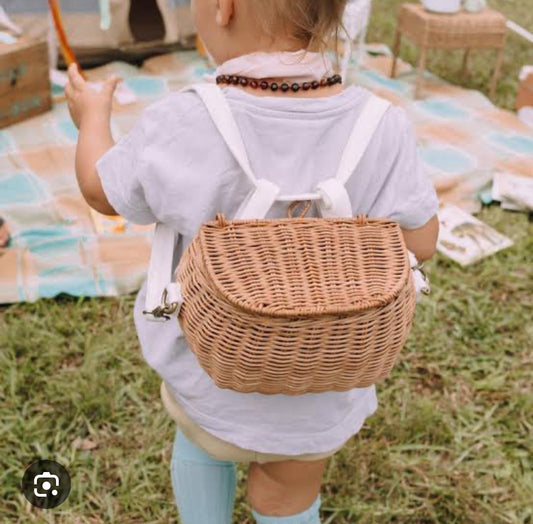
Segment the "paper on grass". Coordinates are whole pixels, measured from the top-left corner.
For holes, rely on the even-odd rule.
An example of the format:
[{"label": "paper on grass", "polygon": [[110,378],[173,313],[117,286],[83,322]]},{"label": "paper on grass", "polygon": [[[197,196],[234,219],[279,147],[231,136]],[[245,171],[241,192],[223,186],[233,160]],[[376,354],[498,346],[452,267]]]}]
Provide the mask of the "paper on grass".
[{"label": "paper on grass", "polygon": [[511,210],[524,211],[528,211],[533,210],[533,177],[528,177],[520,176],[505,172],[496,172],[494,176],[492,192],[493,199],[501,202],[502,208]]},{"label": "paper on grass", "polygon": [[451,205],[445,205],[439,209],[438,215],[440,224],[439,238],[437,247],[441,253],[464,266],[468,265],[508,247],[513,245],[513,241],[458,207]]}]

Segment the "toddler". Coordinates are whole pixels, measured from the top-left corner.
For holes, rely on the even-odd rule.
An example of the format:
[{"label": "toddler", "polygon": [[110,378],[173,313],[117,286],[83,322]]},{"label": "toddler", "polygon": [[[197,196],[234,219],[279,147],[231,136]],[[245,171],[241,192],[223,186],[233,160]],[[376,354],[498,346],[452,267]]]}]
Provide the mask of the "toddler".
[{"label": "toddler", "polygon": [[[378,409],[375,386],[344,391],[295,396],[248,394],[218,388],[201,367],[180,333],[177,322],[151,323],[142,316],[147,288],[143,285],[135,305],[134,317],[145,360],[162,376],[161,400],[177,424],[170,474],[182,524],[230,524],[236,486],[235,461],[249,463],[246,496],[258,524],[319,524],[320,488],[326,461],[360,430],[366,418]],[[312,193],[321,182],[335,175],[347,140],[371,94],[363,88],[352,86],[344,88],[323,51],[339,29],[347,0],[192,0],[192,7],[199,35],[216,63],[219,87],[229,105],[243,140],[254,176],[276,184],[284,195]],[[202,223],[213,219],[218,212],[232,218],[253,188],[196,91],[173,93],[148,108],[132,131],[115,145],[110,130],[111,101],[118,79],[110,78],[101,92],[92,91],[72,65],[66,90],[71,116],[80,130],[75,166],[80,188],[89,205],[105,215],[119,214],[138,224],[166,223],[178,233],[174,266]],[[413,131],[402,108],[389,107],[373,134],[370,143],[345,185],[354,215],[363,213],[371,217],[388,217],[400,223],[407,246],[421,262],[433,256],[438,232],[436,194],[419,161]],[[268,211],[267,218],[286,217],[287,203],[278,201]]]}]

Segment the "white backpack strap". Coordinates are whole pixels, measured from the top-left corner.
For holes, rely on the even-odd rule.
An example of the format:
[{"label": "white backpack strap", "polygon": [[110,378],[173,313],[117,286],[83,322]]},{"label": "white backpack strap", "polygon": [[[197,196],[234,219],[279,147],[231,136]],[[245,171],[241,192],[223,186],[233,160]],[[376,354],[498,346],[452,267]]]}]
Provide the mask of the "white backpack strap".
[{"label": "white backpack strap", "polygon": [[259,179],[256,184],[256,188],[252,191],[241,205],[234,218],[243,220],[264,218],[276,200],[279,193],[279,187],[265,179]]},{"label": "white backpack strap", "polygon": [[345,186],[346,183],[359,164],[387,110],[391,104],[387,101],[371,94],[355,124],[343,153],[336,176],[321,183],[316,187],[322,198],[318,204],[322,217],[345,217],[352,216],[351,202]]},{"label": "white backpack strap", "polygon": [[342,184],[346,184],[349,179],[359,164],[383,118],[392,103],[371,94],[362,112],[355,125],[345,148],[338,170],[336,177]]},{"label": "white backpack strap", "polygon": [[154,321],[165,321],[178,314],[183,301],[179,284],[172,282],[172,267],[174,250],[178,236],[172,228],[161,223],[156,223],[152,245],[151,255],[147,277],[147,288],[144,315],[146,319]]},{"label": "white backpack strap", "polygon": [[253,184],[254,188],[239,208],[234,218],[245,219],[264,218],[274,203],[279,193],[279,187],[265,179],[257,179],[251,168],[242,137],[225,96],[217,85],[211,84],[197,84],[185,89],[185,91],[194,91],[199,95],[223,139],[242,169]]},{"label": "white backpack strap", "polygon": [[228,103],[220,88],[214,84],[195,84],[184,89],[184,92],[188,91],[192,91],[198,94],[205,106],[219,132],[236,160],[246,175],[253,184],[256,185],[256,179],[252,171],[246,151],[243,140]]},{"label": "white backpack strap", "polygon": [[317,190],[321,197],[317,204],[321,216],[325,218],[346,217],[351,217],[353,212],[349,195],[344,185],[337,178],[332,178],[318,184]]}]

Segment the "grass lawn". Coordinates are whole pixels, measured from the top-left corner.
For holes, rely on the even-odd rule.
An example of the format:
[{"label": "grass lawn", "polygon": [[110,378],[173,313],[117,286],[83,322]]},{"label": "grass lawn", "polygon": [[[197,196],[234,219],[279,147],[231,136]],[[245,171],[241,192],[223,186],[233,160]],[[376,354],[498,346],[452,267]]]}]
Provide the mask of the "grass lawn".
[{"label": "grass lawn", "polygon": [[[482,211],[480,218],[515,240],[514,246],[465,270],[438,255],[428,264],[434,293],[417,310],[415,328],[391,379],[379,386],[380,408],[359,434],[329,461],[323,488],[322,520],[324,524],[369,523],[523,523],[533,523],[533,396],[530,383],[533,372],[533,265],[533,227],[526,216],[492,207]],[[90,524],[168,523],[177,521],[168,473],[173,427],[158,399],[159,378],[142,362],[132,319],[133,296],[116,299],[60,299],[0,308],[0,509],[0,522]],[[42,511],[32,509],[17,489],[25,467],[38,458],[53,458],[66,466],[72,476],[72,491],[68,500],[56,510]],[[503,79],[498,91],[498,103],[511,108],[519,66],[532,59],[531,49],[515,37],[509,39]],[[397,0],[376,0],[369,40],[392,43]],[[492,55],[479,54],[472,63],[473,75],[465,85],[487,91]],[[533,29],[533,11],[519,0],[491,1],[527,28]],[[429,69],[456,82],[461,56],[434,54]],[[253,524],[244,495],[246,468],[239,464],[239,483],[234,524]],[[413,49],[405,45],[402,56],[412,62]]]}]

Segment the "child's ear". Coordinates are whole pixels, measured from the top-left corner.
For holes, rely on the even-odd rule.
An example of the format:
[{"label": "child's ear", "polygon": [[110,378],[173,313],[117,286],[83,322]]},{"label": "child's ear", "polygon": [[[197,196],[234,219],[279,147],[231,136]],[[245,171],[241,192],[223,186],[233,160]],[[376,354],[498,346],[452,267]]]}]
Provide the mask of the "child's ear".
[{"label": "child's ear", "polygon": [[229,23],[233,15],[234,11],[234,0],[217,0],[217,5],[216,22],[218,26],[222,27],[226,27]]}]

